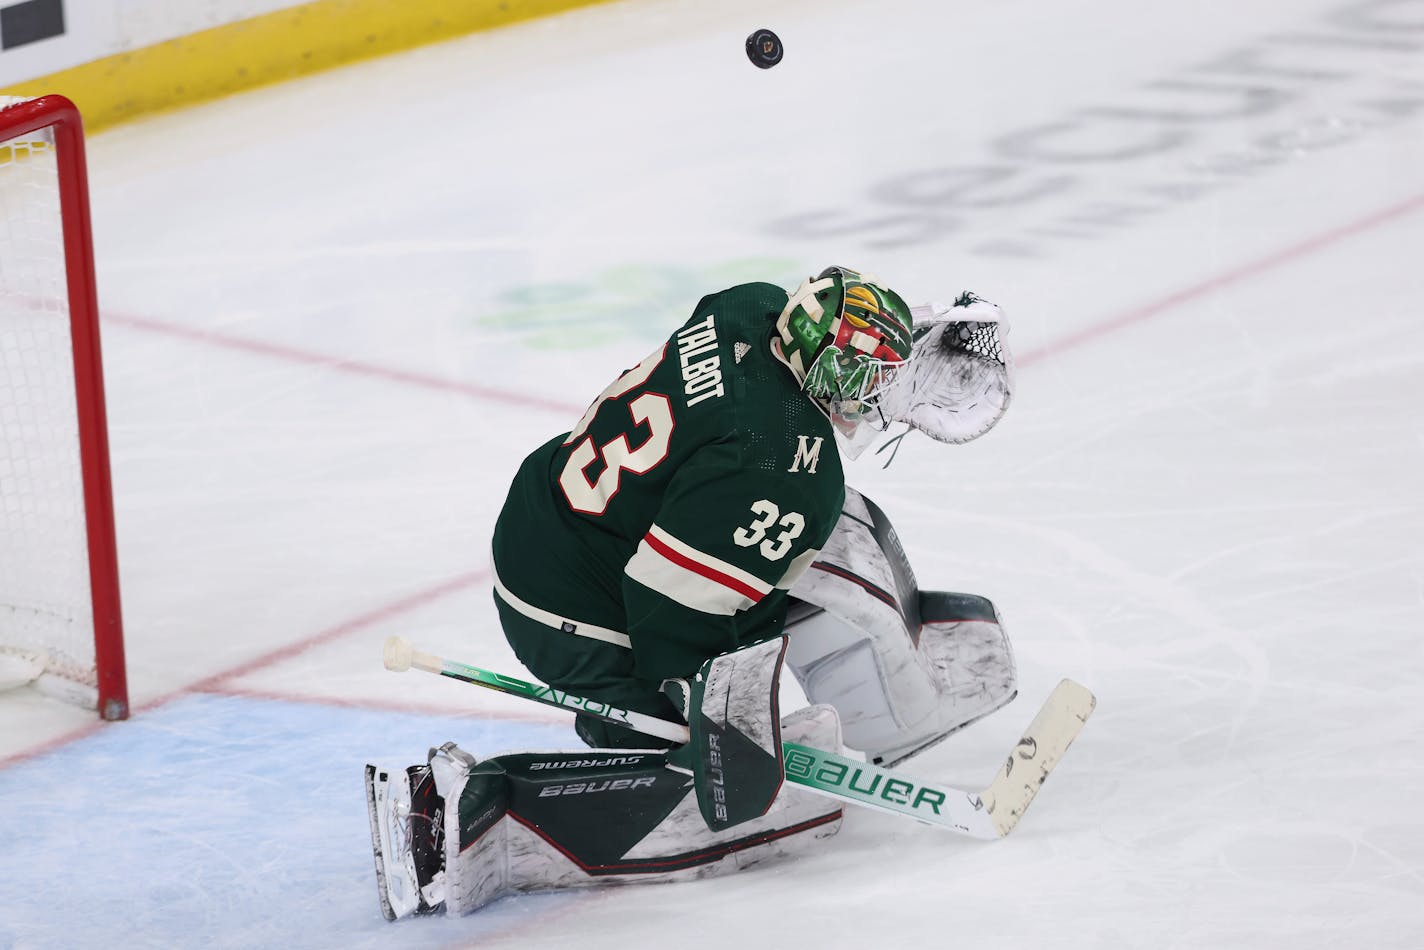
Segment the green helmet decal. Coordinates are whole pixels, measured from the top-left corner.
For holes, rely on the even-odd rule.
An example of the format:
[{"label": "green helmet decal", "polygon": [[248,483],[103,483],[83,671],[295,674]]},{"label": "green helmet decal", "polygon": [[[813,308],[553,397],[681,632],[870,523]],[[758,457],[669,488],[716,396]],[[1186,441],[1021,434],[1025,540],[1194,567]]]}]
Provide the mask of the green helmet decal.
[{"label": "green helmet decal", "polygon": [[834,266],[802,284],[789,301],[776,323],[782,356],[808,394],[819,400],[858,410],[859,404],[869,401],[887,379],[888,371],[910,357],[912,342],[910,309],[899,295],[868,275]]}]

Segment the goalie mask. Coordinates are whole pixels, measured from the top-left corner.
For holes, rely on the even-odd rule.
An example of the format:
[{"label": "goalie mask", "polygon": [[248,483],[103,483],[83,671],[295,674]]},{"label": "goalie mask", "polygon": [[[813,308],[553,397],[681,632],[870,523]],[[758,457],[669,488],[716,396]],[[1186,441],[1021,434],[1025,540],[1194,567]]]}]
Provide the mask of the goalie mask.
[{"label": "goalie mask", "polygon": [[844,453],[853,460],[889,423],[878,408],[879,400],[912,352],[912,313],[900,296],[868,275],[833,266],[802,285],[792,295],[776,323],[777,355],[785,362],[808,395],[825,409],[842,440]]}]

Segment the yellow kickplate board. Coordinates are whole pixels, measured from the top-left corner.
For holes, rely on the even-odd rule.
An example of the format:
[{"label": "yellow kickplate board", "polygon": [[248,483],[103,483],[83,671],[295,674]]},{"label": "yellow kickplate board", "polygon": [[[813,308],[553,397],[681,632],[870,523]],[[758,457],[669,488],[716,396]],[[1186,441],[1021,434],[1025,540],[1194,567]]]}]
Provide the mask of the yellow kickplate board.
[{"label": "yellow kickplate board", "polygon": [[609,0],[319,0],[217,27],[43,76],[0,90],[0,95],[31,96],[59,92],[75,102],[90,133],[144,115],[192,104],[384,54],[604,2]]}]

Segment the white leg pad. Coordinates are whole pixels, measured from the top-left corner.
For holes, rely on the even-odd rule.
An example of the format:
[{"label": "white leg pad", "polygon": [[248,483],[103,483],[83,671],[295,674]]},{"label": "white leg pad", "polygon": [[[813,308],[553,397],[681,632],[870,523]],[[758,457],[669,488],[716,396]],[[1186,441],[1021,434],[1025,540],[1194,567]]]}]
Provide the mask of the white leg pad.
[{"label": "white leg pad", "polygon": [[833,705],[841,717],[844,741],[849,748],[866,751],[897,743],[897,739],[933,715],[940,705],[940,689],[922,664],[908,635],[873,638],[825,611],[795,626],[787,662],[811,702]]},{"label": "white leg pad", "polygon": [[789,646],[786,661],[811,702],[834,705],[841,718],[846,745],[882,765],[901,761],[1009,702],[1016,693],[1016,679],[1012,651],[992,602],[974,595],[920,591],[893,529],[879,508],[850,488],[843,514],[821,554],[790,593],[801,602],[788,619]]}]

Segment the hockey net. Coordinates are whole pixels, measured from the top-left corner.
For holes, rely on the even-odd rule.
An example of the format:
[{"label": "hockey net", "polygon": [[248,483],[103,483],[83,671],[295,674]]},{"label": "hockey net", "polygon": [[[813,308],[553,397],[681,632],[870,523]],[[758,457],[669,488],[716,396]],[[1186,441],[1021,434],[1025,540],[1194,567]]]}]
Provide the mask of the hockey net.
[{"label": "hockey net", "polygon": [[94,279],[82,129],[77,109],[61,96],[33,99],[0,98],[0,689],[32,681],[44,693],[96,708],[104,719],[126,718],[127,702]]}]

